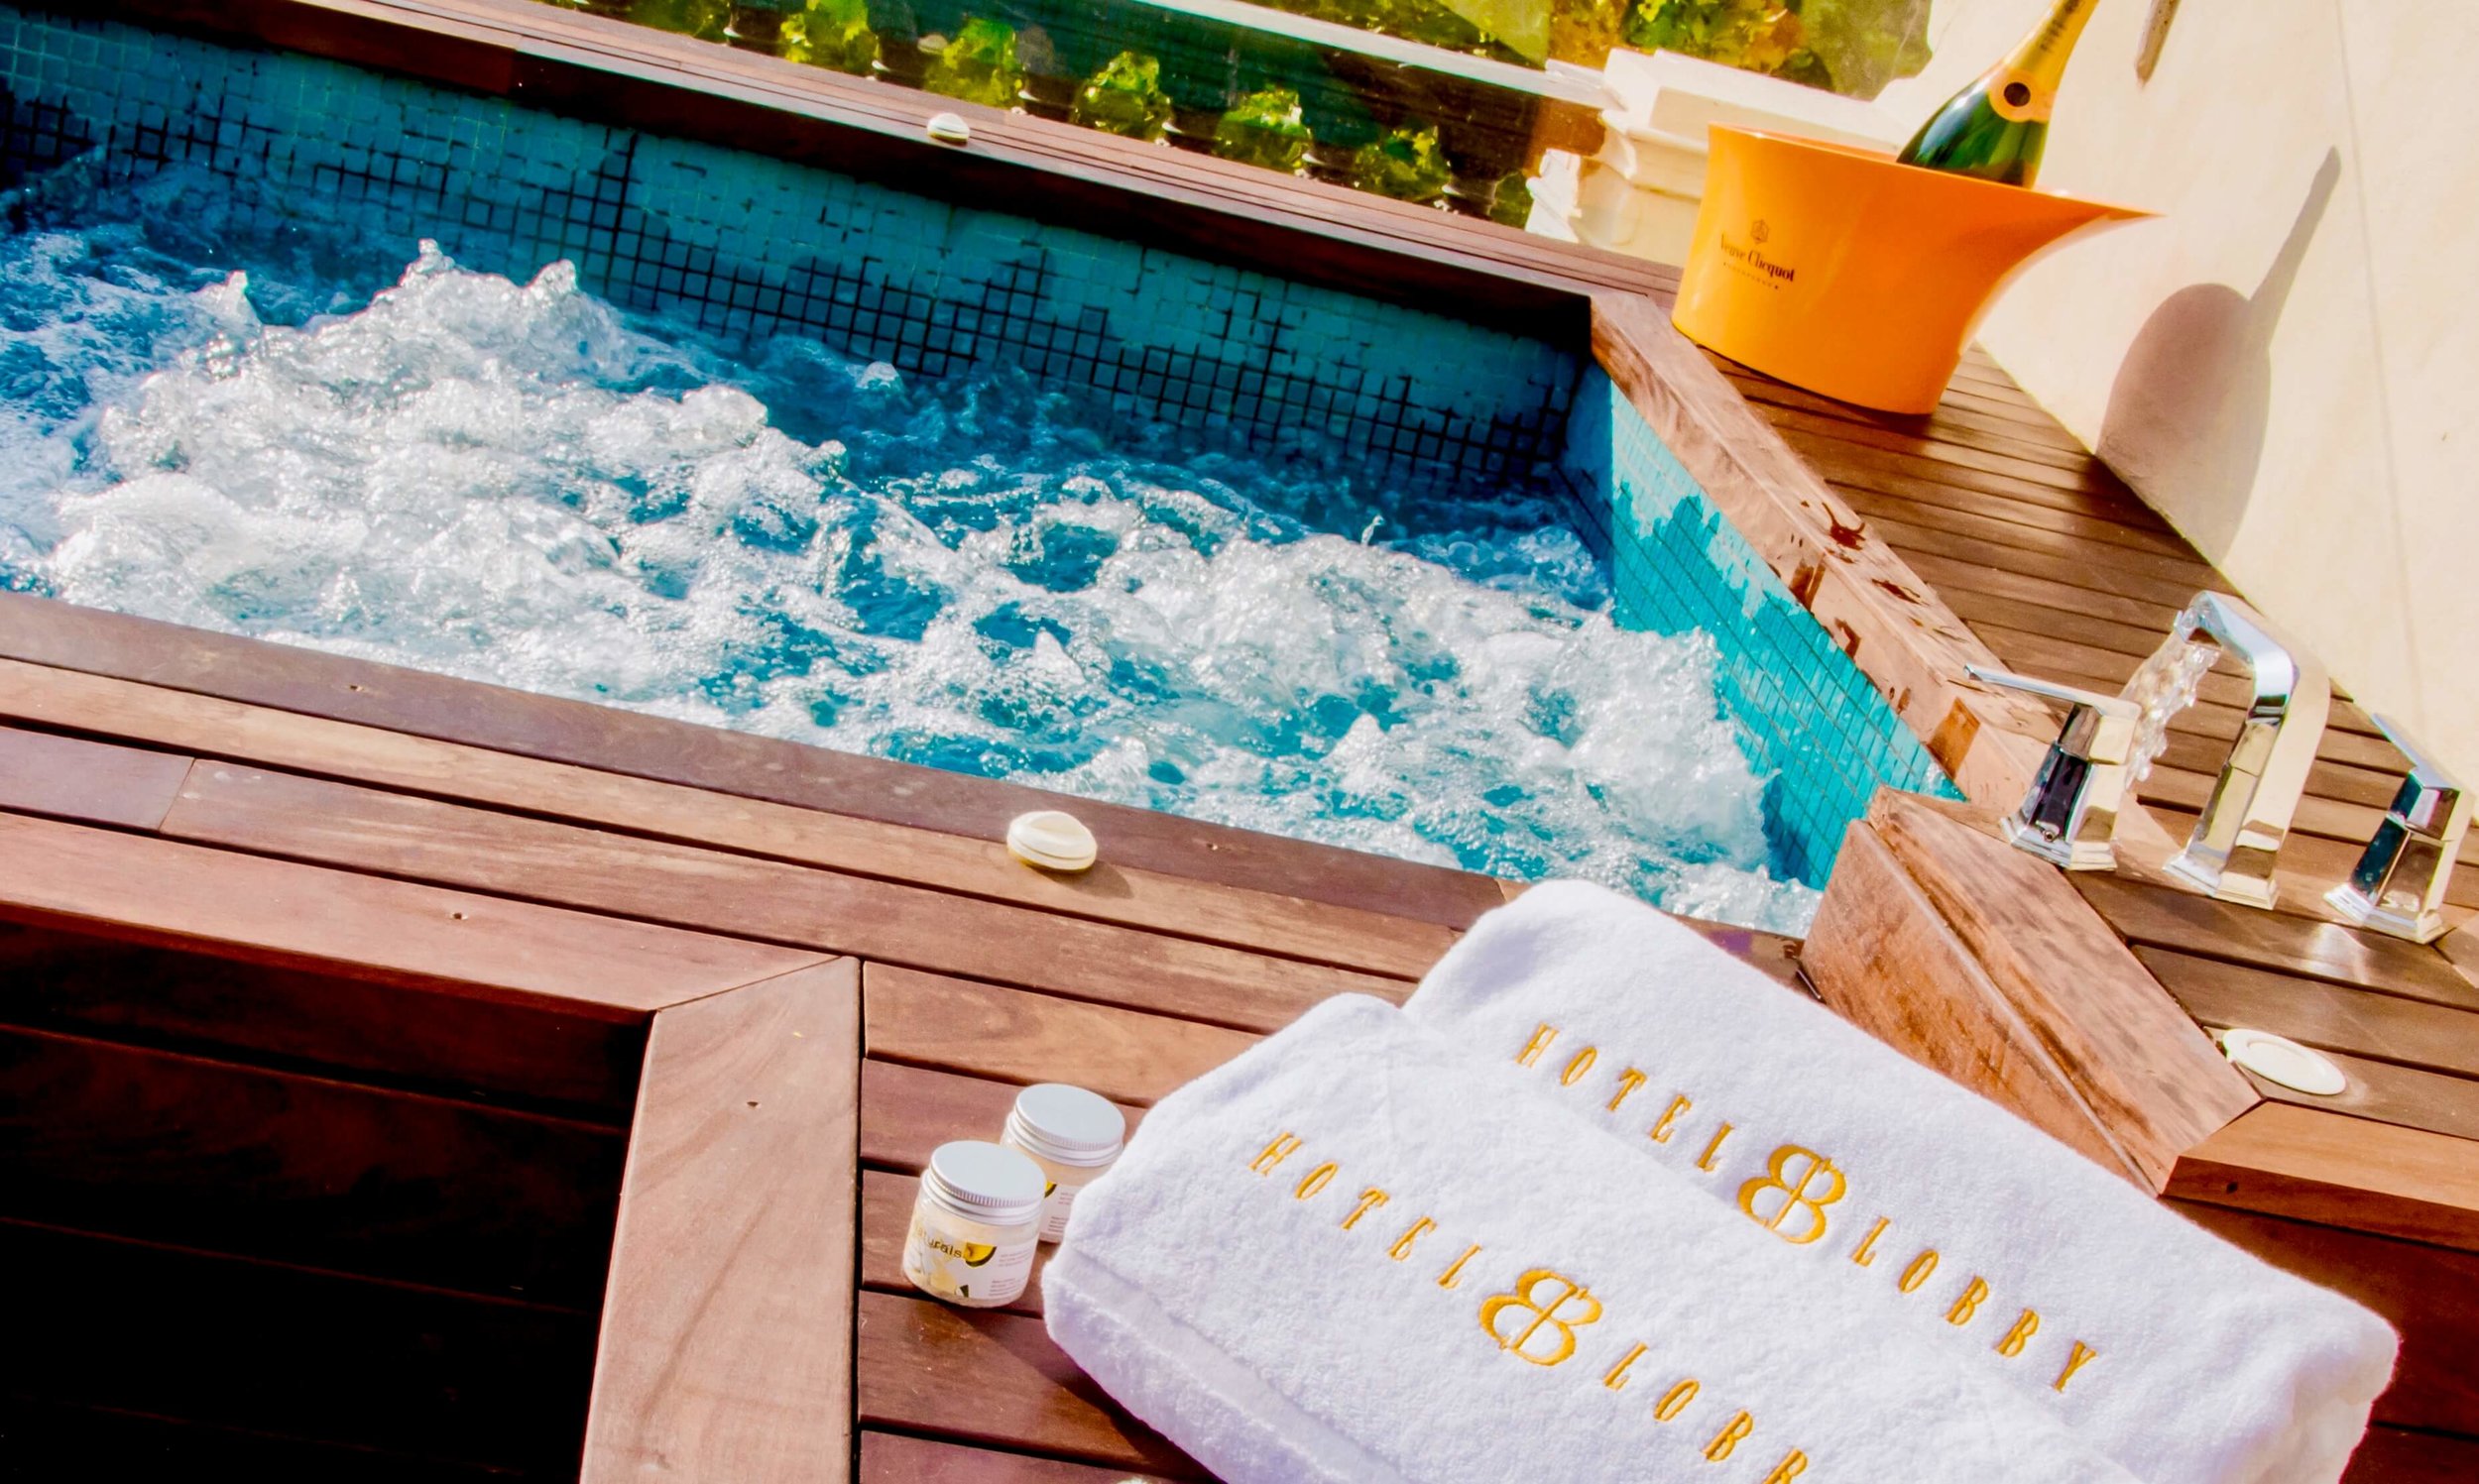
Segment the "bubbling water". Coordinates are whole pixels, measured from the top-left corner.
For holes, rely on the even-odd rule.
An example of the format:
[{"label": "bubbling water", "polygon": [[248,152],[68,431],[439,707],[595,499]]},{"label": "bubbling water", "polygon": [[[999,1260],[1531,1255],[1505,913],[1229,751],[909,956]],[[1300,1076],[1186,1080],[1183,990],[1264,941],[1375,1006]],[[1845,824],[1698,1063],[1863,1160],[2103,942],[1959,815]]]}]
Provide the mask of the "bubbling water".
[{"label": "bubbling water", "polygon": [[2139,715],[2129,759],[2129,782],[2143,783],[2166,748],[2170,723],[2196,701],[2202,679],[2220,659],[2220,645],[2190,636],[2156,649],[2137,669],[2120,694],[2138,705]]},{"label": "bubbling water", "polygon": [[1521,495],[1409,501],[1314,462],[1180,454],[1174,429],[1107,439],[1060,395],[1008,374],[929,384],[788,341],[737,362],[668,327],[637,325],[582,290],[565,263],[524,284],[459,268],[427,243],[400,281],[360,305],[274,323],[246,275],[115,261],[91,235],[53,231],[7,241],[0,282],[9,350],[33,346],[0,423],[12,470],[0,489],[0,582],[122,611],[1518,877],[1587,875],[1697,914],[1801,931],[1816,894],[1768,874],[1759,779],[1715,704],[1710,642],[1617,629],[1593,557]]}]

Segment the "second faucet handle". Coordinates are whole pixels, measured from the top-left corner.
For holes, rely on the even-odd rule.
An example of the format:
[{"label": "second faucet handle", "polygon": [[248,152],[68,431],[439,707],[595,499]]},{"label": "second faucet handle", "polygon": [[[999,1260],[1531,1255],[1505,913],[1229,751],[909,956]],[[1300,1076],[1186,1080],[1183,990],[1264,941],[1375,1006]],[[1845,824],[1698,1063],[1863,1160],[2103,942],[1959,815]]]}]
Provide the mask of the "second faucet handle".
[{"label": "second faucet handle", "polygon": [[2115,866],[2114,834],[2125,799],[2141,716],[2140,706],[2127,699],[1975,664],[1967,666],[1970,676],[1983,682],[2060,702],[2067,706],[2067,714],[2022,805],[2003,822],[2006,839],[2017,847],[2069,870],[2111,869]]}]

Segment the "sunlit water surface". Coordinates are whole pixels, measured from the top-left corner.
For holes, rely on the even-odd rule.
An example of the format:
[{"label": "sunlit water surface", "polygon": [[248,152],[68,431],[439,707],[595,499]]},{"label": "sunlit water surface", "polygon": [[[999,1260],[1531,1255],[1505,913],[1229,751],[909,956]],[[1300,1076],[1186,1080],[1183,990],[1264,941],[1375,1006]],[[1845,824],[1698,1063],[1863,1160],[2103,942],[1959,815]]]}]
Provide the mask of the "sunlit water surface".
[{"label": "sunlit water surface", "polygon": [[581,290],[564,263],[524,284],[462,269],[427,245],[369,223],[280,225],[203,176],[90,190],[70,171],[17,201],[0,262],[0,585],[193,625],[1515,877],[1587,875],[1694,914],[1801,931],[1816,894],[1768,874],[1757,778],[1718,710],[1708,642],[1617,629],[1603,570],[1533,491],[1409,499],[1310,439],[1251,458],[1183,452],[1178,430],[1109,424],[1072,397],[1010,373],[929,382],[785,338],[737,355],[680,326],[627,316]]}]

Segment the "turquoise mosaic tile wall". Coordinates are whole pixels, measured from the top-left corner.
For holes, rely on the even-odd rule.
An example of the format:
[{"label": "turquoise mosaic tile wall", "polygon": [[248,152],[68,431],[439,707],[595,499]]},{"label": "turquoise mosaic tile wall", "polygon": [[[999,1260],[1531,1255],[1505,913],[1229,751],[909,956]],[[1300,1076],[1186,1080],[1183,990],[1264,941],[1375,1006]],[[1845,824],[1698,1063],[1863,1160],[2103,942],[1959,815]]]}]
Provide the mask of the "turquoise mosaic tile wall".
[{"label": "turquoise mosaic tile wall", "polygon": [[576,263],[583,286],[630,309],[685,319],[731,340],[793,333],[931,377],[988,364],[1013,365],[1097,395],[1119,413],[1186,428],[1192,440],[1281,450],[1321,433],[1391,480],[1526,479],[1556,459],[1581,359],[1555,344],[1002,213],[955,206],[807,167],[540,112],[293,54],[245,51],[54,12],[0,6],[0,185],[88,152],[113,178],[186,166],[265,183],[291,211],[361,210],[375,198],[403,223],[405,260],[425,235],[466,266],[523,279],[559,257]]},{"label": "turquoise mosaic tile wall", "polygon": [[1740,726],[1753,767],[1771,775],[1766,797],[1767,831],[1779,867],[1800,879],[1821,886],[1831,869],[1847,823],[1861,816],[1878,785],[1960,797],[1917,737],[1721,513],[1607,376],[1594,369],[1577,397],[1565,466],[1576,517],[1611,563],[1614,609],[1620,625],[1667,633],[1703,629],[1716,644],[1719,697]]}]

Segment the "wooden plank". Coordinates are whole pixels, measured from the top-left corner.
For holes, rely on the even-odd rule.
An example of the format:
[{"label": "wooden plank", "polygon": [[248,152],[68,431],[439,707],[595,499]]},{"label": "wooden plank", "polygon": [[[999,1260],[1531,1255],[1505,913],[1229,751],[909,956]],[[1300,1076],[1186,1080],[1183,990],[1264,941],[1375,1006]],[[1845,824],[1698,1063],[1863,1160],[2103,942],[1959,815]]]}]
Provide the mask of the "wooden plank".
[{"label": "wooden plank", "polygon": [[[902,1273],[902,1255],[919,1184],[917,1177],[871,1169],[862,1175],[860,1282],[864,1288],[906,1295],[915,1293]],[[1016,1301],[999,1307],[1003,1312],[1036,1315],[1042,1313],[1040,1277],[1056,1247],[1045,1243],[1037,1251],[1031,1280]]]},{"label": "wooden plank", "polygon": [[1058,1082],[1080,1085],[1119,1101],[1146,1105],[1255,1045],[1258,1036],[1218,1026],[1035,994],[874,963],[864,972],[867,1055],[1014,1084]]},{"label": "wooden plank", "polygon": [[2149,629],[2158,640],[2173,626],[2180,608],[2172,603],[2067,584],[2051,576],[2027,574],[1992,564],[1956,558],[1908,546],[1897,533],[1887,537],[1902,553],[1906,562],[1953,605],[1960,594],[1981,594],[2039,607],[2046,612],[2083,614]]},{"label": "wooden plank", "polygon": [[2093,582],[2125,575],[2162,585],[2154,591],[2184,587],[2186,600],[2198,591],[2220,588],[2226,583],[2210,566],[2192,557],[2129,547],[2007,519],[2004,508],[1933,506],[1838,483],[1832,487],[1837,497],[1890,539],[1918,540],[1923,530],[1933,529],[1953,545],[1951,553],[1968,559],[1977,552],[1988,551],[1992,560],[2011,557],[2013,550],[2089,565]]},{"label": "wooden plank", "polygon": [[1031,1456],[940,1442],[873,1429],[862,1432],[859,1475],[864,1484],[1144,1484],[1162,1478],[1158,1475],[1131,1473],[1125,1468],[1106,1469]]},{"label": "wooden plank", "polygon": [[75,1037],[0,1028],[0,1217],[543,1304],[590,1315],[598,1308],[619,1189],[623,1139],[611,1129]]},{"label": "wooden plank", "polygon": [[[2318,836],[2357,849],[2374,836],[2384,820],[2384,807],[2339,800],[2309,791],[2302,797],[2295,809],[2290,829],[2298,836]],[[2194,772],[2171,766],[2156,766],[2151,775],[2137,789],[2148,802],[2156,800],[2194,813],[2205,807],[2219,779],[2217,761],[2210,772]],[[2460,858],[2463,865],[2479,863],[2479,847],[2464,846]]]},{"label": "wooden plank", "polygon": [[1736,389],[1771,421],[1781,411],[1807,413],[1822,432],[1830,423],[1896,432],[1969,446],[2055,460],[2091,460],[2091,453],[2067,430],[2043,414],[2027,413],[2015,406],[1990,407],[1975,396],[1951,389],[1934,411],[1925,415],[1884,412],[1863,408],[1784,384],[1717,358],[1712,358]]},{"label": "wooden plank", "polygon": [[[2247,1078],[2266,1098],[2437,1133],[2464,1140],[2479,1139],[2479,1082],[2332,1053],[2325,1053],[2348,1081],[2342,1091],[2326,1096],[2301,1092],[2248,1071]],[[2473,1158],[2479,1158],[2479,1145],[2473,1145]]]},{"label": "wooden plank", "polygon": [[415,994],[359,980],[0,923],[0,1021],[272,1065],[589,1119],[623,1130],[634,1109],[645,1028],[533,1006],[447,995]]},{"label": "wooden plank", "polygon": [[747,1481],[847,1479],[850,1469],[853,1216],[857,1175],[858,965],[841,961],[661,1011],[649,1037],[643,1091],[630,1146],[584,1452],[587,1484],[636,1479],[653,1472]]},{"label": "wooden plank", "polygon": [[[2382,824],[2384,810],[2334,798],[2308,790],[2297,803],[2283,850],[2291,840],[2321,839],[2340,847],[2339,856],[2352,861]],[[2214,759],[2209,773],[2157,764],[2149,777],[2138,784],[2136,791],[2145,803],[2195,815],[2205,807],[2218,783],[2220,757]],[[2473,863],[2470,852],[2465,849],[2462,864]]]},{"label": "wooden plank", "polygon": [[8,1343],[0,1346],[0,1395],[53,1405],[88,1407],[440,1460],[554,1473],[574,1467],[592,1356],[593,1321],[572,1313],[0,1222],[0,1267],[9,1322]]},{"label": "wooden plank", "polygon": [[2165,1194],[2178,1198],[2479,1252],[2479,1144],[2275,1101],[2259,1104],[2182,1155]]},{"label": "wooden plank", "polygon": [[[2009,379],[1994,385],[1976,379],[1964,381],[1958,372],[1941,398],[1939,411],[1957,405],[1966,405],[2065,434],[2057,420]],[[1776,390],[1798,391],[1759,372],[1707,349],[1704,355],[1735,383],[1763,385]],[[1815,394],[1804,394],[1830,405],[1846,408],[1857,417],[1895,417],[1903,414],[1879,413],[1824,399]]]},{"label": "wooden plank", "polygon": [[[2408,766],[2397,756],[2374,762],[2349,760],[2374,756],[2378,747],[2389,753],[2390,744],[2354,734],[2327,728],[2324,739],[2348,744],[2349,758],[2335,756],[2331,746],[2320,746],[2305,785],[2306,797],[2328,799],[2378,810],[2389,808]],[[2231,751],[2230,740],[2205,740],[2192,730],[2173,729],[2166,741],[2160,761],[2167,767],[2207,778],[2216,778]]]},{"label": "wooden plank", "polygon": [[[862,1067],[861,1159],[871,1166],[916,1174],[939,1144],[959,1139],[996,1141],[1019,1088],[1014,1084],[870,1059]],[[1132,1136],[1143,1109],[1121,1103]]]},{"label": "wooden plank", "polygon": [[[2280,915],[2359,931],[2358,927],[2324,898],[2356,859],[2359,852],[2319,836],[2293,834],[2285,844],[2274,873]],[[2140,854],[2130,853],[2120,835],[2120,874],[2131,882],[2187,892],[2193,889],[2166,872],[2166,863],[2187,841],[2194,817],[2148,802],[2140,806],[2175,836],[2165,834],[2157,845],[2146,845]],[[2479,869],[2463,866],[2448,883],[2441,914],[2449,930],[2479,918]]]},{"label": "wooden plank", "polygon": [[1151,811],[1073,798],[1001,782],[841,752],[188,628],[14,594],[0,594],[0,655],[495,750],[987,841],[1002,838],[1006,821],[1033,808],[1069,808],[1108,842],[1116,864],[1462,928],[1500,897],[1489,877],[1189,821]]},{"label": "wooden plank", "polygon": [[1023,1315],[950,1308],[922,1298],[866,1292],[859,1297],[858,1383],[860,1423],[947,1438],[1003,1445],[1116,1468],[1145,1469],[1176,1479],[1204,1479],[1204,1471],[1175,1447],[1122,1412],[1051,1342],[1040,1321]]},{"label": "wooden plank", "polygon": [[218,758],[371,785],[974,895],[1401,977],[1418,977],[1452,945],[1454,931],[1441,925],[1298,897],[1202,882],[1105,861],[1081,875],[1066,876],[1024,867],[997,839],[974,839],[607,772],[76,672],[0,660],[0,715]]},{"label": "wooden plank", "polygon": [[2056,640],[2140,659],[2157,650],[2176,621],[2175,611],[2162,615],[2157,624],[2125,622],[2099,615],[2071,589],[2055,593],[2051,603],[2039,603],[2013,597],[1984,593],[1967,584],[1940,588],[1958,616],[1974,627],[2041,632]]},{"label": "wooden plank", "polygon": [[1799,445],[1799,452],[1819,469],[1834,491],[1864,513],[1883,508],[1898,518],[1953,525],[1967,521],[1972,528],[2018,537],[2026,532],[2042,541],[2072,541],[2092,551],[2099,560],[2124,561],[2142,570],[2164,572],[2201,561],[2176,536],[2143,530],[2106,518],[1942,482],[1883,473],[1833,456],[1811,440]]},{"label": "wooden plank", "polygon": [[1870,477],[1924,481],[1983,495],[1991,500],[2044,505],[2053,510],[2075,511],[2118,520],[2132,530],[2154,532],[2191,551],[2166,520],[2142,502],[2105,464],[2087,455],[2043,446],[2019,452],[1943,438],[1926,432],[1874,426],[1779,406],[1765,413],[1796,449],[1815,450],[1819,471],[1838,480],[1846,468],[1861,482]]},{"label": "wooden plank", "polygon": [[580,1012],[622,1019],[818,962],[822,956],[507,900],[12,815],[0,815],[0,919],[322,972],[338,972],[400,987],[566,1002]]},{"label": "wooden plank", "polygon": [[2479,1340],[2479,1255],[2205,1203],[2173,1199],[2171,1208],[2285,1270],[2353,1298],[2394,1324],[2401,1334],[2402,1346],[2393,1385],[2376,1403],[2374,1420],[2401,1427],[2479,1433],[2479,1373],[2467,1362]]},{"label": "wooden plank", "polygon": [[1994,417],[2007,417],[2026,424],[2053,429],[2061,428],[2056,418],[2018,388],[2010,390],[1994,388],[1978,383],[1966,383],[1957,379],[1949,384],[1940,401],[1940,410],[1966,408]]},{"label": "wooden plank", "polygon": [[2119,934],[2133,943],[2233,962],[2463,1009],[2479,1009],[2479,989],[2432,949],[2316,920],[2223,903],[2188,892],[2134,882],[2106,872],[2075,872],[2070,881]]},{"label": "wooden plank", "polygon": [[2052,1057],[1865,820],[1852,821],[1803,954],[1810,977],[1822,1001],[1870,1034],[1947,1078],[2002,1105],[2104,1167],[2150,1189],[2152,1184],[2092,1113]]},{"label": "wooden plank", "polygon": [[1844,423],[1819,428],[1795,411],[1768,416],[1790,445],[1830,482],[1930,504],[1988,510],[2055,529],[2078,531],[2140,549],[2191,555],[2193,550],[2157,514],[2133,499],[2102,467],[2085,460],[2071,467],[1952,445],[1936,445],[1933,453],[1886,448],[1875,439],[1902,439],[1898,434],[1861,434]]},{"label": "wooden plank", "polygon": [[2136,955],[2192,1017],[2212,1028],[2242,1026],[2271,1031],[2321,1050],[2479,1079],[2479,1013],[2343,987],[2332,983],[2145,946]]},{"label": "wooden plank", "polygon": [[1976,386],[2021,399],[2026,405],[2039,406],[2038,402],[1985,347],[1976,342],[1966,344],[1954,378],[1955,384]]},{"label": "wooden plank", "polygon": [[2155,1190],[2167,1181],[2179,1155],[2258,1101],[2246,1083],[2163,990],[2101,916],[2091,911],[2053,867],[2001,842],[1986,811],[1880,790],[1868,818],[1906,871],[2053,1058],[2070,1086]]},{"label": "wooden plank", "polygon": [[[2173,765],[2188,767],[2194,771],[2216,774],[2228,756],[2245,715],[2241,709],[2201,701],[2175,716],[2170,727],[2171,742],[2163,757]],[[2397,775],[2407,766],[2399,751],[2380,737],[2328,726],[2319,741],[2316,756],[2324,762]],[[2182,744],[2195,750],[2179,755]]]},{"label": "wooden plank", "polygon": [[1764,416],[1788,436],[1794,432],[1841,447],[1896,453],[1937,464],[1951,462],[1986,472],[2013,473],[2032,466],[2069,477],[2056,489],[2083,494],[2088,505],[2125,507],[2157,529],[2167,524],[2063,428],[2040,429],[1959,408],[1941,407],[1929,415],[1871,414],[1838,405],[1819,396],[1785,396],[1756,382],[1733,378],[1733,384],[1752,403],[1765,402]]},{"label": "wooden plank", "polygon": [[2465,1484],[2479,1476],[2479,1438],[2377,1426],[2372,1427],[2353,1456],[2341,1484]]},{"label": "wooden plank", "polygon": [[2023,542],[1991,540],[1985,532],[1949,529],[1943,516],[1874,500],[1875,509],[1864,512],[1868,523],[1907,563],[1924,555],[2060,584],[2067,588],[2165,605],[2174,613],[2199,591],[2225,588],[2227,583],[2206,571],[2201,580],[2187,569],[2160,572],[2100,562],[2068,542],[2035,546]]},{"label": "wooden plank", "polygon": [[170,808],[191,759],[184,757],[102,744],[0,726],[0,810],[37,814],[94,824],[152,831]]},{"label": "wooden plank", "polygon": [[174,837],[685,927],[954,972],[1261,1029],[1273,1029],[1334,992],[1358,989],[1400,1001],[1409,986],[1394,980],[891,883],[226,763],[199,763],[163,828]]},{"label": "wooden plank", "polygon": [[[2274,871],[2280,917],[2342,925],[2357,930],[2323,899],[2326,892],[2354,868],[2362,848],[2316,835],[2293,832],[2285,841]],[[2192,894],[2191,888],[2168,875],[2165,867],[2191,836],[2197,815],[2151,799],[2123,812],[2118,838],[2119,875],[2130,883]],[[2455,927],[2470,919],[2479,904],[2479,868],[2463,864],[2448,879],[2443,916]]]},{"label": "wooden plank", "polygon": [[[2433,948],[2461,972],[2475,982],[2479,982],[2479,934],[2471,931],[2470,920],[2454,923],[2454,930],[2435,942]],[[2464,870],[2456,874],[2456,881],[2478,873]]]}]

